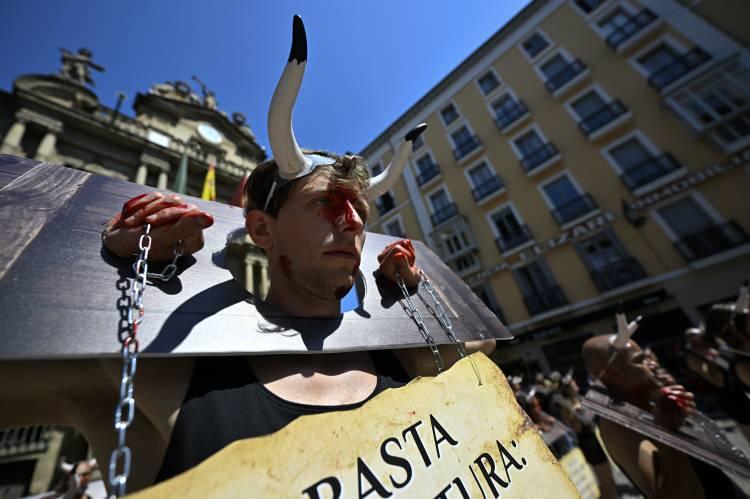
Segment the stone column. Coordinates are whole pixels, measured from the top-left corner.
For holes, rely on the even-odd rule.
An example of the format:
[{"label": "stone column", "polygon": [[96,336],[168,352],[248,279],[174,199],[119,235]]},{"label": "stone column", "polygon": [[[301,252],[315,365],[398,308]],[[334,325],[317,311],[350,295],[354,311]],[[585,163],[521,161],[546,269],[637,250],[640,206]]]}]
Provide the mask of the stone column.
[{"label": "stone column", "polygon": [[20,145],[26,130],[26,125],[25,121],[17,120],[11,127],[7,133],[0,148],[0,153],[20,156],[24,154]]},{"label": "stone column", "polygon": [[135,183],[143,185],[145,185],[147,180],[148,168],[145,164],[142,164],[138,167],[135,178]]},{"label": "stone column", "polygon": [[158,176],[157,187],[158,189],[163,190],[167,189],[168,179],[168,175],[166,171],[160,171]]},{"label": "stone column", "polygon": [[37,149],[34,159],[38,161],[48,162],[55,153],[56,151],[56,146],[57,136],[56,132],[50,130],[46,133]]}]

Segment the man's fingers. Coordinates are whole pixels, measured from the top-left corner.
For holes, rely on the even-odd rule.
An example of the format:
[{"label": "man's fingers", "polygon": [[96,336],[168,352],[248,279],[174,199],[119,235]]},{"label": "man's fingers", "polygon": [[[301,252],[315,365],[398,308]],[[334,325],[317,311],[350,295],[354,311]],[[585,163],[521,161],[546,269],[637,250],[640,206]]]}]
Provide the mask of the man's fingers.
[{"label": "man's fingers", "polygon": [[[179,195],[165,195],[161,193],[155,193],[159,196],[155,196],[149,203],[144,206],[139,203],[140,208],[136,212],[124,219],[124,224],[128,226],[144,225],[146,217],[159,211],[167,208],[186,204]],[[148,199],[148,196],[142,199]]]},{"label": "man's fingers", "polygon": [[123,218],[127,218],[131,216],[141,209],[155,200],[160,199],[165,195],[160,192],[154,191],[152,192],[144,193],[131,199],[124,203],[122,211]]},{"label": "man's fingers", "polygon": [[[170,222],[160,223],[154,223],[155,229],[153,230],[154,238],[161,245],[171,245],[180,240],[186,241],[197,236],[202,237],[202,231],[213,224],[213,219],[210,215],[195,208],[186,210],[179,207],[176,207],[165,210],[161,210],[165,213],[164,217],[170,219]],[[176,212],[176,218],[172,218]],[[156,215],[161,216],[160,212]]]}]

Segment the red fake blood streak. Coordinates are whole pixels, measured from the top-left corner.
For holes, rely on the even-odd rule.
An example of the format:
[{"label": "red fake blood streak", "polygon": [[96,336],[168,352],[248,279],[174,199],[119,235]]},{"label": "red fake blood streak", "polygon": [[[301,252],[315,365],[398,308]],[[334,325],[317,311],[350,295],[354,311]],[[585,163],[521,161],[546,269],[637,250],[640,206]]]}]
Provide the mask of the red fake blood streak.
[{"label": "red fake blood streak", "polygon": [[321,209],[322,216],[332,225],[336,225],[342,221],[349,225],[356,223],[358,215],[353,206],[353,202],[359,198],[359,194],[355,190],[338,187],[334,190],[329,190],[328,195],[330,205]]},{"label": "red fake blood streak", "polygon": [[281,255],[279,260],[282,271],[284,275],[287,279],[291,279],[292,273],[292,266],[291,261],[289,257],[285,255]]}]

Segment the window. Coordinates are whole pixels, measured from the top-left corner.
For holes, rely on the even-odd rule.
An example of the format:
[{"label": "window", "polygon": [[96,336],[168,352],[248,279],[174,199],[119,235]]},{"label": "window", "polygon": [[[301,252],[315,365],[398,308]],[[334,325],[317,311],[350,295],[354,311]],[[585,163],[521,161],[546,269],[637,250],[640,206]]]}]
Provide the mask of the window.
[{"label": "window", "polygon": [[512,270],[514,275],[523,295],[525,303],[530,315],[534,315],[565,305],[567,301],[546,264],[541,258],[536,261],[521,268]]},{"label": "window", "polygon": [[539,33],[537,32],[527,39],[522,43],[522,47],[531,60],[533,59],[543,52],[550,44],[548,40]]},{"label": "window", "polygon": [[492,102],[492,108],[495,114],[497,123],[501,130],[506,128],[523,116],[527,114],[528,110],[526,106],[521,102],[514,99],[512,95],[507,94]]},{"label": "window", "polygon": [[371,168],[371,176],[374,177],[382,173],[383,169],[382,164],[379,163],[374,165]]},{"label": "window", "polygon": [[387,234],[396,237],[405,237],[405,233],[402,227],[400,220],[398,218],[386,223],[384,229]]},{"label": "window", "polygon": [[648,76],[648,80],[650,84],[660,90],[672,83],[710,59],[710,55],[698,47],[681,54],[672,44],[664,41],[642,55],[638,56],[635,61]]},{"label": "window", "polygon": [[571,61],[561,53],[557,53],[539,67],[539,69],[545,78],[545,85],[552,93],[556,92],[574,80],[575,77],[584,72],[586,67],[580,60],[576,59]]},{"label": "window", "polygon": [[431,218],[433,225],[436,226],[452,218],[458,213],[455,204],[450,199],[446,191],[442,188],[429,196],[430,203],[432,207],[433,211]]},{"label": "window", "polygon": [[598,30],[605,36],[607,44],[612,48],[616,49],[643,29],[653,23],[657,16],[650,10],[645,8],[636,14],[633,14],[618,6],[597,23]]},{"label": "window", "polygon": [[488,95],[494,90],[499,87],[500,83],[494,73],[490,71],[485,74],[479,78],[478,83],[481,90],[484,95]]},{"label": "window", "polygon": [[542,188],[549,202],[553,206],[552,213],[557,222],[562,225],[577,219],[596,209],[596,205],[591,197],[586,194],[581,194],[578,189],[573,183],[567,174],[563,175],[543,185]]},{"label": "window", "polygon": [[418,173],[416,179],[419,186],[423,185],[439,175],[440,171],[438,165],[434,162],[429,154],[425,154],[417,159],[416,164]]},{"label": "window", "polygon": [[454,122],[459,116],[458,112],[453,104],[449,104],[449,105],[443,108],[440,112],[443,121],[446,126]]},{"label": "window", "polygon": [[420,149],[424,144],[424,140],[421,134],[413,141],[412,151],[415,151]]},{"label": "window", "polygon": [[603,4],[605,0],[575,0],[574,3],[580,10],[586,14],[591,14],[595,10],[601,5]]},{"label": "window", "polygon": [[658,156],[648,148],[636,135],[607,150],[608,154],[621,171],[621,179],[629,189],[636,190],[664,176],[682,168],[671,155],[667,153]]},{"label": "window", "polygon": [[570,107],[579,120],[579,128],[588,136],[594,132],[602,128],[627,112],[627,108],[618,99],[607,103],[597,90],[592,89],[571,102]]},{"label": "window", "polygon": [[521,166],[528,174],[555,157],[558,153],[556,148],[550,143],[546,143],[543,138],[536,130],[532,128],[511,141],[518,155],[521,159]]},{"label": "window", "polygon": [[638,280],[645,277],[645,273],[640,265],[634,258],[630,257],[614,233],[610,230],[605,230],[588,239],[576,243],[576,247],[589,271],[593,281],[600,291],[605,291],[619,287]]},{"label": "window", "polygon": [[487,307],[499,318],[501,322],[506,323],[506,320],[503,312],[500,306],[498,305],[490,288],[485,284],[480,287],[472,289],[474,292]]},{"label": "window", "polygon": [[396,204],[395,199],[391,192],[387,192],[380,196],[376,201],[376,207],[380,216],[386,213],[395,208]]},{"label": "window", "polygon": [[596,23],[605,37],[611,34],[612,32],[617,30],[628,24],[630,20],[630,15],[620,6],[618,6]]},{"label": "window", "polygon": [[453,152],[456,159],[460,160],[466,157],[480,145],[478,140],[470,131],[467,126],[463,125],[455,131],[450,134],[455,147]]},{"label": "window", "polygon": [[470,182],[473,188],[472,193],[476,202],[501,189],[503,184],[492,168],[483,160],[476,166],[468,170],[468,174]]},{"label": "window", "polygon": [[656,210],[659,217],[669,228],[677,249],[687,261],[692,261],[710,256],[717,253],[725,251],[748,242],[748,235],[734,222],[720,222],[713,217],[691,196],[687,196]]},{"label": "window", "polygon": [[509,205],[491,215],[492,224],[498,237],[497,236],[496,242],[501,252],[505,253],[531,240],[531,235],[527,228],[518,219],[514,211]]}]

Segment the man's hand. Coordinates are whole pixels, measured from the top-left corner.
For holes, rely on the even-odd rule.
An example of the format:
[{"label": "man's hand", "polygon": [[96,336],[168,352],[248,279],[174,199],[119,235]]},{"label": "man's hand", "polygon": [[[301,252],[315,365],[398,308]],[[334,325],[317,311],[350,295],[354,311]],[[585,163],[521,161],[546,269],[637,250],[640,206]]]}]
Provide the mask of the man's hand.
[{"label": "man's hand", "polygon": [[143,233],[143,226],[147,223],[151,224],[152,245],[149,254],[150,261],[170,260],[173,256],[173,246],[179,240],[183,240],[183,254],[188,255],[198,251],[205,245],[202,230],[213,225],[213,216],[200,210],[195,205],[187,204],[179,195],[151,192],[132,198],[124,204],[122,212],[116,215],[107,225],[103,233],[103,243],[108,250],[118,256],[127,256],[138,252],[138,240]]},{"label": "man's hand", "polygon": [[677,429],[685,420],[688,416],[696,410],[696,406],[693,394],[685,389],[683,385],[670,385],[661,388],[655,402],[653,413],[656,423],[671,429]]},{"label": "man's hand", "polygon": [[408,287],[413,287],[417,286],[420,280],[419,270],[415,264],[416,255],[410,239],[403,240],[389,244],[378,256],[378,260],[380,264],[379,268],[382,274],[390,280],[395,283],[397,282],[396,276],[397,272],[401,276]]}]

